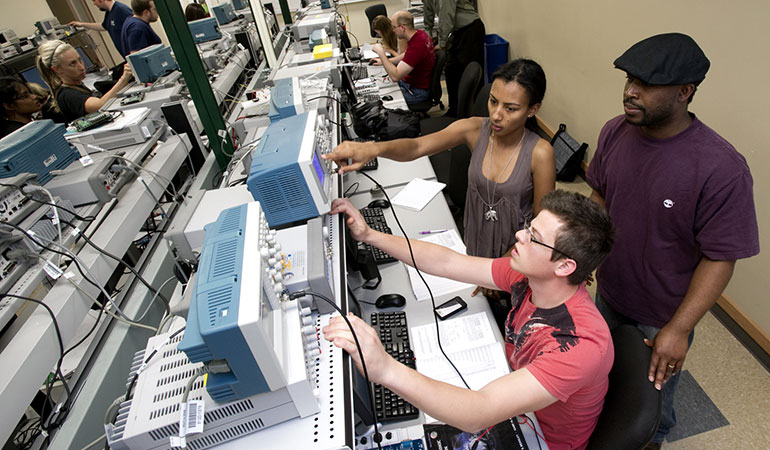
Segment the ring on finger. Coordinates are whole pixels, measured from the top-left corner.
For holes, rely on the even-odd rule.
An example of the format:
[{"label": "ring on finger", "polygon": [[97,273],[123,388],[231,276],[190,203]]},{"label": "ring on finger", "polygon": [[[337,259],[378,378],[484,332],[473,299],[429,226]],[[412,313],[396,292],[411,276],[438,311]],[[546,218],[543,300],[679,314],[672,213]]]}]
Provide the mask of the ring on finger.
[{"label": "ring on finger", "polygon": [[673,371],[674,370],[676,366],[672,364],[667,364],[667,367]]}]

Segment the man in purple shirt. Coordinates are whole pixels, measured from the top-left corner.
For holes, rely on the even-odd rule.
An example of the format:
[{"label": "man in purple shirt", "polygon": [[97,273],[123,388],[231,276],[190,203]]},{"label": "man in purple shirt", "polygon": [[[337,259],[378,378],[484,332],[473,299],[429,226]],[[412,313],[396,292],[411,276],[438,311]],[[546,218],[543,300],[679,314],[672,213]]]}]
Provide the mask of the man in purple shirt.
[{"label": "man in purple shirt", "polygon": [[718,299],[731,278],[736,260],[753,256],[759,253],[758,229],[753,199],[753,182],[746,160],[732,145],[699,120],[688,108],[697,87],[705,77],[711,62],[691,37],[677,33],[668,33],[647,38],[634,45],[613,62],[616,67],[626,72],[627,78],[623,94],[624,114],[607,122],[600,133],[596,153],[590,164],[586,179],[593,189],[592,198],[605,206],[616,227],[616,242],[610,254],[597,272],[597,305],[611,328],[623,323],[634,323],[644,332],[653,351],[649,366],[649,378],[663,393],[663,411],[659,428],[648,449],[657,449],[676,422],[673,406],[674,392],[697,323]]}]

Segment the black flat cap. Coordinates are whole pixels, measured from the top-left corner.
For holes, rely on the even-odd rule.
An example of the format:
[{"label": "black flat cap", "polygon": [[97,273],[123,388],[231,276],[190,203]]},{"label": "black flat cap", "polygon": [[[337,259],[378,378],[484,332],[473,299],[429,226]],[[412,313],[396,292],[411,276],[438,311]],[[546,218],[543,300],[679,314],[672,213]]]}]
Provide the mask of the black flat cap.
[{"label": "black flat cap", "polygon": [[698,85],[704,78],[710,66],[710,62],[695,41],[689,36],[679,33],[668,33],[650,37],[635,44],[613,62],[615,67],[628,73],[648,84],[655,85],[674,85],[692,83]]}]

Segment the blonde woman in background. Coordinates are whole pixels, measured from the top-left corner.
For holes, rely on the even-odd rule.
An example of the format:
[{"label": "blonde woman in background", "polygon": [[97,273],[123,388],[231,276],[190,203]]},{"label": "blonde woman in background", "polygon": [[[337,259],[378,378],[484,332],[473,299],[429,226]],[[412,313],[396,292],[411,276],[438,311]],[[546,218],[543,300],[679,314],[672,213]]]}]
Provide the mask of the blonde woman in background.
[{"label": "blonde woman in background", "polygon": [[[391,53],[391,58],[401,55],[406,51],[407,39],[398,39],[393,29],[393,26],[390,18],[382,15],[377,15],[372,22],[372,28],[381,39],[381,44],[387,53]],[[375,65],[381,65],[379,58],[375,58]]]},{"label": "blonde woman in background", "polygon": [[129,65],[126,65],[124,72],[116,83],[107,93],[100,97],[98,93],[86,87],[83,82],[86,76],[85,68],[77,51],[70,45],[59,40],[44,42],[38,49],[37,67],[41,75],[52,91],[55,105],[63,114],[66,121],[70,122],[87,114],[98,111],[108,100],[115,97],[132,80],[132,73]]}]

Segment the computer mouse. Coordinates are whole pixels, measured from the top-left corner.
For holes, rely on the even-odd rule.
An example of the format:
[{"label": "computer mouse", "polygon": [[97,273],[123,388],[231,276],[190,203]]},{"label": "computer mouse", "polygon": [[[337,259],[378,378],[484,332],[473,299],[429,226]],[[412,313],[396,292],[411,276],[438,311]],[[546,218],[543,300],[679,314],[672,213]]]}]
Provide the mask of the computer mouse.
[{"label": "computer mouse", "polygon": [[372,59],[368,60],[368,65],[373,65],[377,63],[376,59]]},{"label": "computer mouse", "polygon": [[381,97],[383,101],[392,101],[393,99],[394,98],[390,95],[385,95]]},{"label": "computer mouse", "polygon": [[405,297],[400,294],[394,293],[390,294],[384,294],[379,297],[375,302],[375,306],[380,309],[385,308],[400,308],[404,306],[406,302]]},{"label": "computer mouse", "polygon": [[368,204],[368,208],[375,208],[386,209],[390,207],[390,203],[387,200],[383,199],[377,199],[372,201]]}]

